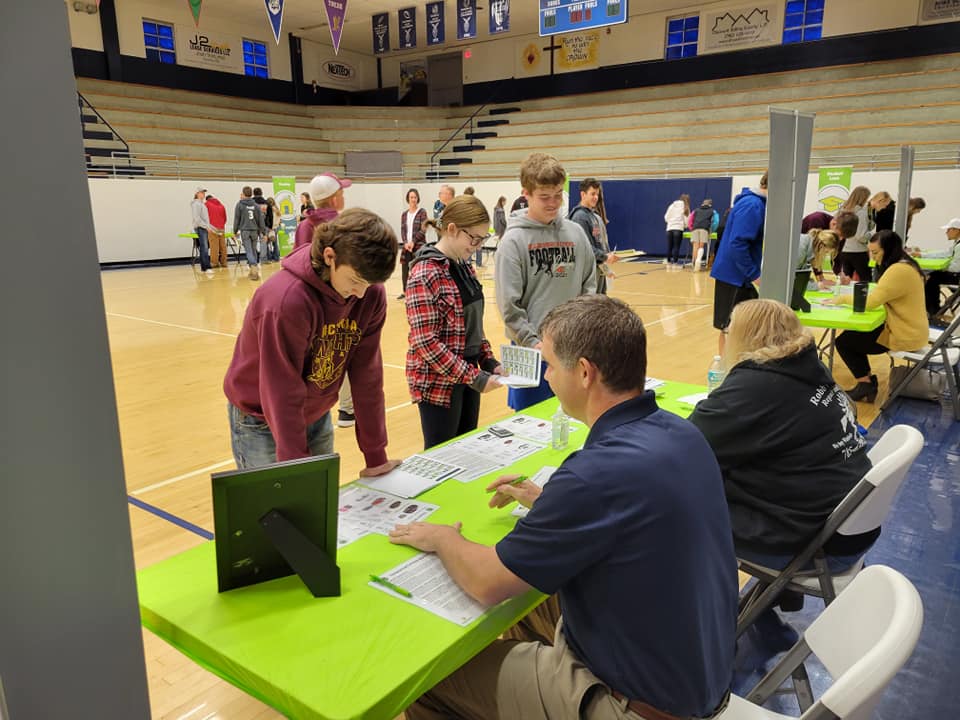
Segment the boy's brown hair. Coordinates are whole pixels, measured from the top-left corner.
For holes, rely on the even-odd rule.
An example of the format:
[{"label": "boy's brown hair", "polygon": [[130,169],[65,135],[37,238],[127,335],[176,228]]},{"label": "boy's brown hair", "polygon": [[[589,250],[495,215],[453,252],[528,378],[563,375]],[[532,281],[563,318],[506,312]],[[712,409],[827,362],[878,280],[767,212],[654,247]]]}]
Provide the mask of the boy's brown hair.
[{"label": "boy's brown hair", "polygon": [[531,194],[538,187],[553,187],[564,185],[566,178],[566,172],[558,160],[554,156],[542,153],[532,153],[522,162],[520,170],[520,180],[522,188]]},{"label": "boy's brown hair", "polygon": [[325,281],[329,281],[330,271],[323,258],[324,248],[331,247],[336,253],[335,266],[348,265],[365,281],[372,284],[385,282],[392,274],[395,268],[398,245],[396,235],[388,223],[373,212],[360,208],[351,208],[330,221],[319,224],[314,232],[311,250],[311,264],[319,276]]}]

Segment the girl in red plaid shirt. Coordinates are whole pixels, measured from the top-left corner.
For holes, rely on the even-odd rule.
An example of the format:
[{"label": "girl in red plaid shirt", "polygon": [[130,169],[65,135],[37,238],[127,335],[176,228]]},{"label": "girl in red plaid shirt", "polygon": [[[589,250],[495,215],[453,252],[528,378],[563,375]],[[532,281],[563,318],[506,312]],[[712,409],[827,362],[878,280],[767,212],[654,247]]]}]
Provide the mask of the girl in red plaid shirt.
[{"label": "girl in red plaid shirt", "polygon": [[494,357],[482,327],[484,304],[482,287],[467,261],[488,236],[489,215],[481,202],[474,196],[464,195],[451,200],[437,221],[428,220],[425,224],[435,228],[439,237],[436,246],[424,246],[412,259],[406,290],[406,311],[410,327],[406,366],[406,377],[413,401],[418,404],[425,449],[477,428],[481,393],[501,387],[496,376],[501,374],[500,364]]}]

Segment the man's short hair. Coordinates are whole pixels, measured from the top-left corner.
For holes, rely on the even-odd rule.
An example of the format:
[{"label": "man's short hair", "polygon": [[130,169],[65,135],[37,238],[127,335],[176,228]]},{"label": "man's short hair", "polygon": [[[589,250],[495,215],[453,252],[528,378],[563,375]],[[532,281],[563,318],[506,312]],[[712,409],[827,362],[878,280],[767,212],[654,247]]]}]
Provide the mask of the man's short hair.
[{"label": "man's short hair", "polygon": [[253,195],[256,196],[262,196],[263,192],[261,188],[260,187],[257,187],[253,188]]},{"label": "man's short hair", "polygon": [[329,280],[329,269],[323,259],[323,252],[326,247],[332,247],[336,254],[336,266],[349,265],[362,279],[371,284],[385,282],[394,272],[398,247],[396,235],[390,225],[377,214],[363,208],[351,208],[330,221],[320,223],[314,231],[311,250],[311,262],[314,269],[324,280]]},{"label": "man's short hair", "polygon": [[564,367],[571,368],[583,357],[598,368],[603,383],[608,389],[618,392],[642,391],[645,384],[646,358],[646,334],[641,318],[625,303],[609,296],[596,294],[579,296],[552,309],[542,321],[539,332],[541,337],[549,336],[558,360]]},{"label": "man's short hair", "polygon": [[558,160],[553,156],[542,153],[532,153],[521,163],[520,174],[520,182],[524,190],[531,193],[539,187],[554,187],[565,184],[566,172]]},{"label": "man's short hair", "polygon": [[590,189],[595,188],[599,190],[601,186],[599,181],[595,178],[590,177],[584,179],[580,181],[579,186],[580,192],[584,193],[589,191]]},{"label": "man's short hair", "polygon": [[834,218],[837,230],[844,239],[856,236],[859,225],[859,217],[853,212],[845,210],[841,210],[836,213]]},{"label": "man's short hair", "polygon": [[250,186],[244,186],[242,189],[241,194],[245,197],[252,197],[253,192]]}]

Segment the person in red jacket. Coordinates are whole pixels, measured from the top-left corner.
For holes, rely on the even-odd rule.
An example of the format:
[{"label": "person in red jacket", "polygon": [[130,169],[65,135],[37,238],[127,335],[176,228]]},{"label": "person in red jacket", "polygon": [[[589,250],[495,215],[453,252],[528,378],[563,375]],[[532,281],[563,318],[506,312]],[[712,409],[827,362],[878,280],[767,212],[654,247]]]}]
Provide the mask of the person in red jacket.
[{"label": "person in red jacket", "polygon": [[217,198],[208,194],[205,201],[205,205],[208,211],[210,224],[213,228],[209,235],[211,267],[219,267],[226,268],[228,264],[228,256],[225,238],[225,229],[227,218],[227,213],[225,207]]},{"label": "person in red jacket", "polygon": [[328,223],[319,224],[311,245],[294,251],[282,260],[280,269],[256,291],[249,304],[223,385],[228,404],[233,455],[239,468],[257,467],[275,462],[326,454],[333,451],[333,430],[330,413],[345,377],[351,377],[356,388],[356,437],[366,462],[365,476],[384,474],[400,463],[388,459],[380,339],[386,313],[386,294],[382,283],[391,276],[396,263],[397,241],[395,233],[383,219],[368,210],[351,209]]}]

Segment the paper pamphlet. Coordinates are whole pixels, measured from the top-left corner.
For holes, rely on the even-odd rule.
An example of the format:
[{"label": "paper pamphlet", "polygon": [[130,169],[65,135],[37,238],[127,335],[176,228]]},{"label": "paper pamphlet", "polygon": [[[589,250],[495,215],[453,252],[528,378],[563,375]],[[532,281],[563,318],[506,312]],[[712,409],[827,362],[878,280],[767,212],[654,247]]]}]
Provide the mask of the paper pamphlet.
[{"label": "paper pamphlet", "polygon": [[512,387],[535,387],[539,385],[541,380],[541,365],[542,359],[540,350],[520,346],[504,344],[500,346],[502,367],[508,374],[497,378],[500,383]]},{"label": "paper pamphlet", "polygon": [[656,390],[662,386],[665,385],[665,381],[655,378],[647,377],[645,383],[645,390]]},{"label": "paper pamphlet", "polygon": [[412,498],[433,487],[464,469],[461,465],[454,465],[426,455],[413,455],[395,469],[383,475],[371,478],[361,478],[357,481],[365,487],[405,498]]},{"label": "paper pamphlet", "polygon": [[372,533],[386,535],[399,523],[409,523],[425,519],[440,507],[420,501],[404,499],[354,484],[343,489],[340,493],[338,519],[338,547],[342,547],[364,536]]},{"label": "paper pamphlet", "polygon": [[522,458],[544,449],[546,445],[515,436],[499,437],[492,433],[485,431],[480,433],[463,438],[443,447],[430,450],[426,453],[427,457],[445,462],[454,463],[462,467],[453,477],[462,482],[468,482],[512,464]]},{"label": "paper pamphlet", "polygon": [[678,402],[688,405],[692,406],[696,406],[699,402],[703,400],[708,396],[708,392],[702,392],[685,396],[678,399]]},{"label": "paper pamphlet", "polygon": [[[490,427],[501,428],[509,431],[518,437],[533,441],[538,443],[542,443],[544,447],[550,444],[552,439],[552,423],[551,419],[538,418],[523,414],[516,414],[494,424]],[[584,426],[580,423],[571,419],[569,423],[569,433],[577,432]]]},{"label": "paper pamphlet", "polygon": [[488,609],[465,594],[449,575],[439,559],[434,553],[422,553],[378,576],[392,585],[408,593],[410,597],[401,594],[380,583],[371,580],[368,584],[372,587],[389,594],[396,598],[424,609],[445,619],[465,627],[469,625],[483,614]]},{"label": "paper pamphlet", "polygon": [[[549,466],[543,466],[536,474],[528,479],[542,489],[558,468]],[[511,514],[518,517],[525,517],[529,511],[527,507],[518,504],[513,510]]]}]

